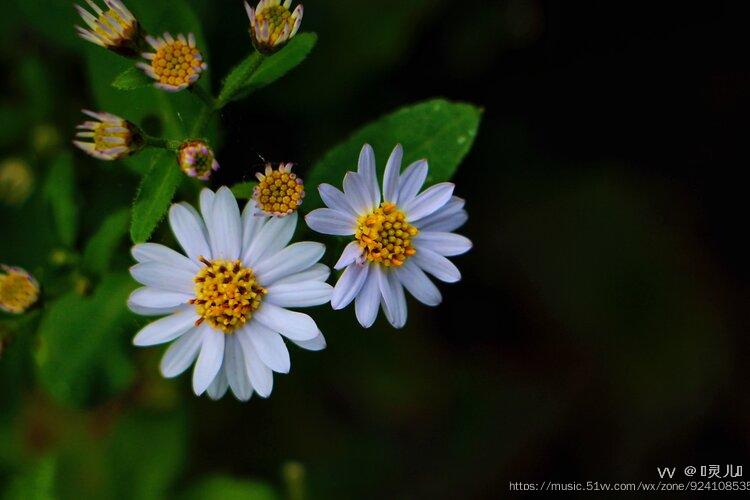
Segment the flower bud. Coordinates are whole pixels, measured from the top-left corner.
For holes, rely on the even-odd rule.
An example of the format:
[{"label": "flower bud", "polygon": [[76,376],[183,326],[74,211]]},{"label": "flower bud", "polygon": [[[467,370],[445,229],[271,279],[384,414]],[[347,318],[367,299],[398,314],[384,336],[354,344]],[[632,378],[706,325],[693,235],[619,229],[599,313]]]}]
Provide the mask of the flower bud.
[{"label": "flower bud", "polygon": [[250,22],[250,34],[254,45],[259,52],[267,54],[275,52],[284,46],[298,31],[303,15],[303,6],[298,4],[294,11],[290,13],[291,0],[285,0],[283,4],[278,0],[260,0],[255,9],[245,2],[245,6]]},{"label": "flower bud", "polygon": [[110,161],[123,158],[141,150],[145,142],[139,128],[130,122],[110,113],[102,112],[97,113],[89,110],[82,110],[83,113],[95,119],[95,121],[87,121],[77,126],[79,130],[76,137],[87,141],[75,140],[73,144],[88,154],[98,159]]},{"label": "flower bud", "polygon": [[219,169],[219,165],[210,146],[205,141],[199,140],[191,140],[183,143],[178,150],[178,162],[181,169],[189,176],[204,181],[209,179],[212,172]]},{"label": "flower bud", "polygon": [[143,34],[139,23],[136,19],[120,0],[103,0],[108,10],[104,11],[91,0],[85,0],[96,15],[92,14],[79,5],[74,5],[84,21],[90,29],[86,29],[76,25],[79,36],[84,39],[121,55],[129,57],[134,57],[139,53],[143,38]]},{"label": "flower bud", "polygon": [[11,158],[0,162],[0,201],[8,205],[20,205],[27,199],[33,189],[34,179],[32,170],[27,163],[20,159],[15,158]]},{"label": "flower bud", "polygon": [[21,268],[0,265],[0,310],[14,314],[19,314],[24,312],[38,300],[39,296],[39,286],[37,282],[31,275]]}]

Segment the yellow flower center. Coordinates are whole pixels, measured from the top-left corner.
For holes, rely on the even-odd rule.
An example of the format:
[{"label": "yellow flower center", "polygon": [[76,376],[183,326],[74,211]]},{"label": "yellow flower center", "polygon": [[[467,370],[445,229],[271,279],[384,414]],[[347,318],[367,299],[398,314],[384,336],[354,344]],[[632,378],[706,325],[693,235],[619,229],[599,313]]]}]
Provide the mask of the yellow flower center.
[{"label": "yellow flower center", "polygon": [[[97,34],[106,39],[113,45],[120,43],[129,41],[134,38],[138,30],[137,24],[128,21],[124,19],[113,9],[109,9],[98,16],[98,21],[112,31],[108,32],[98,26],[94,30]],[[116,37],[111,37],[113,32]],[[112,23],[113,19],[117,26]],[[122,35],[119,34],[122,30]]]},{"label": "yellow flower center", "polygon": [[368,261],[380,263],[387,267],[394,266],[401,266],[408,258],[416,253],[416,249],[412,245],[412,238],[418,234],[418,229],[407,222],[405,214],[393,203],[384,202],[371,213],[358,217],[355,236],[364,252],[363,255]]},{"label": "yellow flower center", "polygon": [[172,42],[168,42],[157,50],[154,58],[151,62],[152,69],[158,78],[160,83],[173,86],[178,86],[191,83],[191,77],[201,71],[202,60],[198,48],[191,48],[188,44],[178,39]]},{"label": "yellow flower center", "polygon": [[8,270],[6,274],[0,274],[0,308],[11,313],[21,313],[37,301],[39,294],[39,289],[37,284],[26,274],[13,270]]},{"label": "yellow flower center", "polygon": [[202,257],[201,261],[205,265],[194,278],[195,286],[195,298],[190,301],[195,307],[197,313],[200,317],[197,324],[206,321],[214,328],[227,334],[231,334],[250,320],[253,312],[257,310],[267,290],[258,283],[252,269],[243,266],[239,260],[232,261],[218,260],[210,261]]},{"label": "yellow flower center", "polygon": [[292,23],[290,11],[282,5],[272,5],[256,13],[256,22],[258,26],[264,21],[268,20],[269,32],[269,38],[268,42],[272,45],[276,42],[283,32],[286,25]]},{"label": "yellow flower center", "polygon": [[267,167],[265,175],[259,175],[259,182],[255,190],[254,198],[259,208],[267,213],[277,215],[283,215],[290,214],[296,210],[302,202],[304,195],[304,185],[301,179],[295,174],[289,171],[290,167],[286,166],[282,166],[279,170],[271,170]]}]

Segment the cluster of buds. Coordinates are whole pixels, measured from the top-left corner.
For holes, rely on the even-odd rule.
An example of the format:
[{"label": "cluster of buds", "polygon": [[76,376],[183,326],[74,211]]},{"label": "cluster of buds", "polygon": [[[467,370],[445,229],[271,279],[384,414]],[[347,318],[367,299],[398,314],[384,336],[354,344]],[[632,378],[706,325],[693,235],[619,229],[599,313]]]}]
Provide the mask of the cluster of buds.
[{"label": "cluster of buds", "polygon": [[39,296],[39,284],[29,273],[20,268],[0,265],[0,310],[13,314],[19,314],[24,312],[38,300]]},{"label": "cluster of buds", "polygon": [[[76,27],[82,38],[121,55],[144,58],[135,65],[152,79],[156,88],[172,93],[193,87],[206,69],[207,65],[192,33],[172,36],[169,32],[157,37],[147,35],[137,19],[120,0],[103,0],[106,8],[101,8],[92,0],[85,0],[92,12],[78,5],[75,6],[88,28]],[[164,146],[168,141],[148,137],[134,124],[113,114],[83,110],[92,120],[82,123],[73,143],[87,154],[102,160],[122,159],[141,150],[145,146],[167,147],[174,150],[172,146]],[[260,0],[255,8],[244,3],[250,22],[250,34],[255,49],[264,54],[273,53],[285,45],[299,30],[303,14],[302,4],[290,12],[291,0]],[[291,213],[297,209],[304,195],[301,181],[291,171],[291,164],[282,164],[276,172],[268,166],[259,186],[266,186],[257,191],[258,205],[267,213],[279,216]],[[182,143],[176,152],[179,166],[186,175],[205,181],[219,168],[213,151],[204,140],[190,140]]]}]

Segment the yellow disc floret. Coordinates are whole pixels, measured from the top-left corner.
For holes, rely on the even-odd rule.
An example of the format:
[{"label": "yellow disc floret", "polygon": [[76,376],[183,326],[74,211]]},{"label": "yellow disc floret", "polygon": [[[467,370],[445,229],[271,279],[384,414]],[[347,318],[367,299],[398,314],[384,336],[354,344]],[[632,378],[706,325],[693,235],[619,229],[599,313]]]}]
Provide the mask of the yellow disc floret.
[{"label": "yellow disc floret", "polygon": [[251,268],[244,267],[240,261],[215,260],[211,261],[201,257],[201,261],[205,265],[194,278],[195,286],[195,298],[190,301],[194,305],[199,316],[198,324],[206,320],[212,327],[229,335],[248,322],[261,303],[263,296],[268,292],[257,281]]},{"label": "yellow disc floret", "polygon": [[0,266],[0,309],[13,314],[19,314],[25,311],[39,299],[39,286],[35,279],[25,271],[19,268],[4,266]]},{"label": "yellow disc floret", "polygon": [[418,229],[407,222],[405,214],[393,203],[384,202],[371,213],[358,217],[355,237],[363,251],[363,255],[368,261],[376,262],[388,267],[393,266],[401,266],[408,258],[416,253],[416,249],[412,245],[412,240],[418,233]]},{"label": "yellow disc floret", "polygon": [[157,76],[160,83],[172,87],[177,87],[186,86],[194,82],[196,77],[200,73],[202,64],[202,58],[198,49],[194,47],[191,48],[188,43],[180,39],[176,39],[166,43],[158,49],[151,63],[153,73]]},{"label": "yellow disc floret", "polygon": [[279,165],[278,170],[273,169],[271,165],[267,165],[264,174],[257,173],[259,183],[254,189],[253,198],[260,210],[270,215],[283,216],[293,213],[301,204],[305,194],[303,181],[295,174],[291,172],[292,164],[288,163]]}]

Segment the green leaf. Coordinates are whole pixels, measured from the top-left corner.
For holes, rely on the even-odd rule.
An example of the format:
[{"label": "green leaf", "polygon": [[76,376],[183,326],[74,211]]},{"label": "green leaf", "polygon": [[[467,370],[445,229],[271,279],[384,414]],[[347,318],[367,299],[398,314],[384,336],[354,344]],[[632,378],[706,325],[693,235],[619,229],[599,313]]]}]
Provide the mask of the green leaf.
[{"label": "green leaf", "polygon": [[241,199],[248,199],[252,198],[253,191],[257,183],[249,181],[247,182],[238,183],[231,187],[231,190],[236,198]]},{"label": "green leaf", "polygon": [[443,99],[434,99],[402,108],[359,129],[349,139],[335,147],[313,166],[305,181],[309,187],[303,206],[309,211],[322,205],[317,187],[320,183],[327,183],[340,186],[346,172],[356,170],[359,152],[365,143],[372,145],[378,158],[377,165],[381,180],[387,157],[398,142],[404,147],[403,166],[422,158],[429,160],[430,167],[426,185],[449,180],[453,175],[462,160],[471,148],[479,126],[482,110],[470,104],[450,102]]},{"label": "green leaf", "polygon": [[56,460],[52,456],[47,456],[28,466],[12,479],[2,496],[3,500],[51,500],[55,498],[54,491],[54,485],[56,466]]},{"label": "green leaf", "polygon": [[138,243],[147,241],[168,208],[174,194],[184,176],[171,154],[164,151],[153,159],[153,163],[149,171],[144,177],[138,190],[132,212],[132,222],[130,230],[132,242]]},{"label": "green leaf", "polygon": [[74,244],[78,228],[78,208],[75,195],[75,183],[72,159],[70,152],[66,152],[59,155],[53,162],[49,171],[45,187],[45,196],[51,206],[59,237],[63,244],[71,248]]},{"label": "green leaf", "polygon": [[127,233],[130,216],[129,210],[122,209],[106,217],[99,229],[88,242],[84,251],[84,265],[89,271],[99,274],[103,274],[108,270],[110,262],[115,251],[123,238]]},{"label": "green leaf", "polygon": [[92,296],[83,297],[74,293],[69,293],[50,303],[47,307],[38,332],[39,345],[35,354],[39,383],[51,396],[61,403],[78,406],[90,400],[96,390],[102,382],[101,372],[106,370],[107,351],[113,348],[113,339],[120,338],[128,324],[126,320],[129,315],[126,306],[127,297],[135,286],[127,274],[113,274],[104,277]]},{"label": "green leaf", "polygon": [[277,500],[279,497],[272,487],[264,483],[255,481],[234,479],[226,476],[214,476],[203,480],[191,489],[184,497],[185,500]]},{"label": "green leaf", "polygon": [[130,67],[121,73],[112,81],[111,85],[118,90],[128,91],[151,86],[153,84],[154,80],[150,78],[142,71],[135,67]]},{"label": "green leaf", "polygon": [[241,99],[252,92],[270,84],[283,76],[303,61],[315,46],[318,36],[314,33],[301,33],[292,38],[286,46],[278,52],[265,58],[257,52],[253,52],[233,69],[227,76],[217,101],[217,106],[221,107],[233,100]]}]

